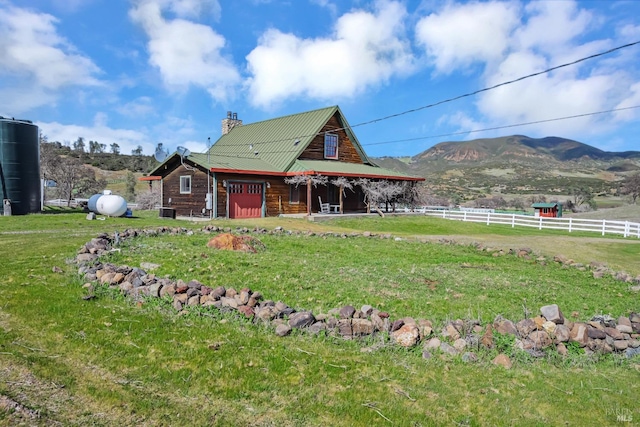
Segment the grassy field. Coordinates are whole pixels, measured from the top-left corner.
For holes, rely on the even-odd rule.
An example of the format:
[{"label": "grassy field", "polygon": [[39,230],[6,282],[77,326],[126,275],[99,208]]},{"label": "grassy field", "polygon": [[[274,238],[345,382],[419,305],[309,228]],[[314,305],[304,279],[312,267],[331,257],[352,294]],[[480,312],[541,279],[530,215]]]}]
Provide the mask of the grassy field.
[{"label": "grassy field", "polygon": [[[458,357],[421,358],[422,348],[407,350],[388,345],[383,336],[354,341],[296,333],[280,339],[270,329],[230,315],[200,310],[179,316],[160,300],[138,305],[103,289],[90,301],[74,266],[66,264],[80,246],[100,232],[163,225],[200,229],[204,224],[157,219],[157,213],[143,213],[140,218],[87,221],[82,213],[54,213],[0,218],[0,406],[0,425],[252,425],[256,426],[451,425],[615,425],[619,413],[640,420],[636,399],[640,390],[640,360],[609,356],[587,357],[574,352],[566,359],[551,353],[535,361],[507,343],[502,347],[515,361],[511,371],[489,363],[497,351],[480,351],[478,363],[465,363]],[[239,288],[247,286],[275,300],[319,313],[344,304],[369,304],[388,311],[394,319],[409,315],[441,324],[448,319],[469,318],[491,321],[497,313],[519,321],[527,309],[535,315],[541,305],[557,302],[567,315],[584,321],[594,314],[607,313],[617,316],[640,310],[637,297],[627,285],[609,278],[594,280],[589,273],[507,256],[494,257],[471,246],[474,241],[505,248],[531,247],[537,254],[552,256],[559,251],[581,262],[604,261],[639,275],[640,241],[524,229],[416,217],[396,218],[337,219],[327,223],[309,223],[304,220],[273,218],[242,222],[214,221],[216,225],[321,231],[390,233],[404,240],[353,237],[259,236],[267,249],[255,254],[216,252],[205,247],[209,236],[201,234],[132,239],[109,259],[118,264],[159,263],[157,274]],[[454,246],[435,243],[442,237],[462,243]]]}]

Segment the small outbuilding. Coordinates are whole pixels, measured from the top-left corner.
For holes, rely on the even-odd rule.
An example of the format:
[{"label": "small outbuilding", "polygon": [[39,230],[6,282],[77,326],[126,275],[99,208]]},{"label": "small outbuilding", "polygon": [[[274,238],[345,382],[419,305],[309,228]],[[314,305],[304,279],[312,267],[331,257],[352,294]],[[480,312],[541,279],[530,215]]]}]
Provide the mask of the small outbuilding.
[{"label": "small outbuilding", "polygon": [[536,203],[532,204],[532,208],[534,208],[534,217],[562,217],[562,204],[555,202],[550,203]]}]

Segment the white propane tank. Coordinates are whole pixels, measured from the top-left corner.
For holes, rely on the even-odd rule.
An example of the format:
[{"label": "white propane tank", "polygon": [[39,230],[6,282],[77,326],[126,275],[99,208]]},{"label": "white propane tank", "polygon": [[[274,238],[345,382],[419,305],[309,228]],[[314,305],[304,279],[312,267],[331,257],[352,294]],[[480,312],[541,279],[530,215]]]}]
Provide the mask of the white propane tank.
[{"label": "white propane tank", "polygon": [[112,217],[119,217],[125,214],[127,210],[127,202],[123,197],[111,194],[111,191],[105,190],[104,195],[95,195],[90,198],[89,205],[90,210],[100,214]]}]

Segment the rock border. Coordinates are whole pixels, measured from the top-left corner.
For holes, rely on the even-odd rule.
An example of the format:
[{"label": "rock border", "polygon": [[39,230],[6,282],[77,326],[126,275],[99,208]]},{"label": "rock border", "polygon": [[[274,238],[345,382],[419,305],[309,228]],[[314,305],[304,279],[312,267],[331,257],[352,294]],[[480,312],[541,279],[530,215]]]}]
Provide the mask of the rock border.
[{"label": "rock border", "polygon": [[[554,304],[542,307],[538,316],[516,322],[497,316],[492,323],[482,326],[478,320],[456,320],[448,322],[436,331],[431,320],[408,317],[392,321],[390,314],[365,304],[359,308],[350,305],[330,310],[324,314],[314,314],[309,310],[295,309],[280,301],[265,300],[261,292],[245,288],[238,290],[221,286],[211,287],[196,280],[186,282],[181,279],[160,278],[146,271],[158,266],[147,263],[140,268],[101,262],[100,257],[108,254],[124,240],[144,236],[150,237],[162,234],[179,235],[194,235],[194,230],[178,227],[160,227],[152,229],[129,229],[112,235],[102,233],[81,247],[74,261],[79,267],[78,272],[87,283],[83,286],[90,288],[96,284],[118,290],[124,295],[140,302],[148,298],[166,298],[178,314],[187,314],[189,308],[198,306],[228,312],[235,312],[254,323],[265,324],[273,328],[277,336],[286,336],[296,329],[315,335],[322,333],[347,339],[386,334],[392,343],[409,349],[423,343],[423,358],[430,358],[434,350],[453,356],[460,355],[465,362],[474,362],[478,360],[475,350],[496,348],[499,336],[510,336],[513,340],[513,347],[526,352],[533,357],[543,357],[550,348],[563,356],[569,355],[569,347],[582,349],[584,354],[623,354],[629,358],[640,354],[640,314],[635,313],[615,319],[609,316],[596,316],[587,322],[573,322],[565,318],[559,307]],[[344,238],[359,237],[404,240],[386,233],[324,233],[288,231],[278,226],[275,230],[239,228],[234,231],[240,234],[279,234],[317,236],[324,238]],[[592,262],[588,267],[560,255],[556,255],[552,260],[568,268],[592,269],[594,278],[601,278],[607,274],[623,282],[640,285],[640,276],[634,278],[623,272],[615,272],[601,263]],[[489,252],[494,256],[512,255],[542,263],[550,261],[544,257],[535,256],[529,248],[505,250],[476,245],[477,250]],[[232,232],[231,228],[206,225],[201,231],[207,234]],[[507,355],[501,354],[493,360],[494,364],[510,368],[512,363]],[[440,244],[457,244],[452,240],[440,239]],[[374,351],[373,347],[362,351]]]}]

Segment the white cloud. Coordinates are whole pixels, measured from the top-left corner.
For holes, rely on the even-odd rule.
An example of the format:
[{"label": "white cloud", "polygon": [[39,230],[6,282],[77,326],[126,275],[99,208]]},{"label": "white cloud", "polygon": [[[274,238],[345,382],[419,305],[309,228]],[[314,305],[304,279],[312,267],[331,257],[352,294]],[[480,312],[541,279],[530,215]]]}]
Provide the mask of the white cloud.
[{"label": "white cloud", "polygon": [[138,118],[153,115],[156,111],[153,101],[150,97],[143,96],[130,101],[121,106],[117,107],[117,111],[123,116],[136,117]]},{"label": "white cloud", "polygon": [[89,126],[74,125],[62,124],[58,122],[37,122],[35,123],[43,134],[47,136],[49,141],[57,141],[63,143],[72,143],[78,139],[78,137],[83,137],[85,141],[93,140],[106,145],[109,152],[110,145],[114,143],[119,144],[121,154],[128,154],[139,145],[142,146],[144,154],[153,154],[155,150],[156,144],[149,139],[143,132],[133,130],[112,128],[107,125],[107,116],[103,113],[97,113],[94,119],[93,125]]},{"label": "white cloud", "polygon": [[[418,22],[416,29],[417,41],[424,46],[437,71],[443,73],[464,70],[475,62],[485,69],[478,83],[478,89],[495,85],[601,52],[621,43],[595,33],[603,19],[594,12],[585,10],[573,1],[557,2],[529,2],[524,9],[518,9],[518,3],[500,2],[449,4]],[[479,115],[478,121],[485,121],[488,127],[544,120],[601,111],[638,102],[638,86],[634,85],[640,80],[627,51],[618,54],[584,62],[485,92],[477,96],[475,106]],[[521,132],[542,136],[552,135],[579,138],[594,136],[613,129],[615,124],[611,117],[596,115],[582,118],[544,123],[523,127]],[[634,26],[618,28],[618,33],[628,37],[637,30]],[[614,116],[619,120],[628,120],[637,113],[631,111]]]},{"label": "white cloud", "polygon": [[139,2],[129,11],[133,21],[141,25],[149,38],[148,47],[150,57],[149,62],[159,70],[165,85],[172,89],[185,90],[191,85],[203,88],[217,101],[223,101],[230,97],[234,88],[240,81],[240,75],[233,63],[221,54],[225,44],[225,39],[209,27],[183,19],[166,20],[162,14],[164,7],[168,7],[180,16],[191,15],[196,12],[197,1],[160,1],[148,0]]},{"label": "white cloud", "polygon": [[[628,93],[628,96],[623,99],[616,107],[617,109],[633,107],[640,106],[640,81],[630,86]],[[634,108],[616,112],[614,116],[616,121],[621,122],[627,122],[640,119],[640,108]]]},{"label": "white cloud", "polygon": [[458,67],[463,68],[468,66],[477,61],[485,62],[494,61],[499,58],[507,49],[509,42],[509,35],[519,23],[518,15],[519,11],[517,4],[493,1],[485,3],[449,4],[440,12],[431,14],[419,20],[416,26],[416,42],[424,48],[428,56],[434,63],[436,70],[440,73],[448,74]]},{"label": "white cloud", "polygon": [[329,0],[310,0],[311,2],[312,3],[318,5],[319,7],[327,9],[333,16],[337,15],[337,7],[335,3]]},{"label": "white cloud", "polygon": [[585,32],[592,20],[592,14],[583,9],[578,9],[577,4],[572,1],[559,1],[545,2],[535,1],[527,4],[525,11],[529,16],[524,25],[513,34],[514,42],[518,49],[530,49],[537,48],[549,54],[555,52],[562,52],[567,50],[567,46],[575,46],[574,39]]},{"label": "white cloud", "polygon": [[221,10],[220,3],[216,0],[162,0],[162,4],[166,5],[169,9],[179,17],[186,18],[197,18],[205,14],[209,13],[215,16],[216,20],[220,18]]},{"label": "white cloud", "polygon": [[[62,89],[72,86],[92,86],[100,84],[94,75],[101,71],[90,59],[76,51],[75,47],[58,34],[56,27],[58,20],[49,14],[33,12],[27,9],[15,7],[7,3],[0,3],[0,75],[5,83],[0,83],[0,92],[3,96],[4,107],[17,113],[21,113],[30,109],[53,101]],[[19,97],[8,97],[14,90],[24,94]]]},{"label": "white cloud", "polygon": [[260,39],[259,44],[247,57],[249,71],[253,76],[247,80],[251,101],[256,106],[268,107],[289,97],[308,97],[325,100],[352,97],[368,88],[385,82],[394,75],[409,73],[413,68],[413,59],[408,42],[404,38],[403,20],[407,14],[405,8],[399,2],[381,1],[376,4],[375,13],[358,10],[342,15],[336,23],[332,36],[327,38],[305,39],[273,29],[266,31]]}]

